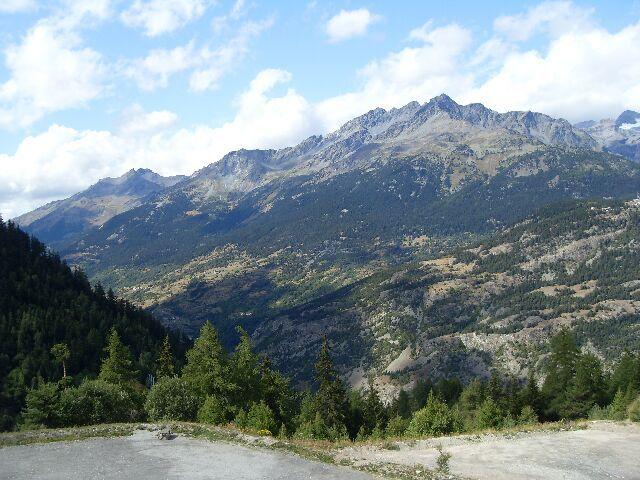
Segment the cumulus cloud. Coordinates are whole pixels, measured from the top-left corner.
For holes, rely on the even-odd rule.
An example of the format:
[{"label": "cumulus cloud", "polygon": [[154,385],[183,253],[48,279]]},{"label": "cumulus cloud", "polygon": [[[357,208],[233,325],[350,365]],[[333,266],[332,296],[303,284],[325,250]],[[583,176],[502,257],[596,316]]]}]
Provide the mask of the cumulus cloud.
[{"label": "cumulus cloud", "polygon": [[364,7],[356,10],[342,10],[336,15],[329,19],[325,26],[325,31],[331,43],[337,43],[352,38],[364,35],[371,24],[375,23],[382,18],[378,15],[374,14]]},{"label": "cumulus cloud", "polygon": [[273,18],[268,18],[261,21],[249,21],[240,26],[236,33],[225,43],[217,47],[206,45],[198,48],[193,41],[185,45],[176,47],[172,49],[154,49],[146,57],[127,62],[121,67],[124,75],[136,81],[139,87],[145,90],[151,90],[167,86],[171,77],[181,72],[191,71],[189,82],[190,88],[194,91],[214,90],[221,78],[232,70],[245,58],[249,51],[251,41],[273,25]]},{"label": "cumulus cloud", "polygon": [[131,6],[121,14],[122,21],[128,26],[136,28],[142,28],[145,34],[150,37],[154,37],[177,30],[188,23],[201,17],[212,2],[205,0],[135,0]]},{"label": "cumulus cloud", "polygon": [[430,23],[413,32],[412,38],[419,41],[418,45],[410,46],[370,63],[360,70],[359,75],[362,82],[359,90],[320,101],[317,107],[323,120],[324,130],[329,130],[335,128],[352,117],[379,106],[388,108],[402,105],[414,100],[424,101],[443,92],[456,92],[468,90],[473,84],[473,76],[460,67],[463,56],[471,44],[471,32],[455,24],[433,29]]},{"label": "cumulus cloud", "polygon": [[603,118],[629,108],[640,107],[640,63],[631,59],[640,58],[640,22],[613,33],[598,28],[586,31],[565,34],[552,41],[545,54],[535,50],[517,51],[508,55],[503,63],[487,81],[463,95],[463,99],[483,102],[499,110],[534,110],[567,118],[572,121]]},{"label": "cumulus cloud", "polygon": [[68,2],[65,10],[37,22],[25,35],[19,43],[10,45],[4,51],[6,67],[10,75],[9,79],[0,84],[0,127],[11,128],[28,126],[49,113],[71,108],[81,107],[101,94],[104,88],[105,69],[101,55],[91,48],[84,46],[77,30],[80,25],[105,18],[109,10],[109,1],[93,0],[85,2]]}]

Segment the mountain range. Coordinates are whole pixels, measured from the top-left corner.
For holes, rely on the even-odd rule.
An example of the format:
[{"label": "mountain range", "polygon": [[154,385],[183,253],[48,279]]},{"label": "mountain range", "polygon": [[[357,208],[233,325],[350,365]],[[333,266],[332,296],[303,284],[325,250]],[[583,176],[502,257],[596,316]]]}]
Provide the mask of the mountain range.
[{"label": "mountain range", "polygon": [[[260,349],[301,383],[324,335],[334,344],[340,370],[353,386],[371,376],[392,389],[419,376],[471,371],[486,372],[499,360],[508,371],[519,376],[536,357],[547,336],[562,325],[574,325],[603,356],[630,335],[625,329],[635,323],[620,315],[605,318],[619,326],[614,339],[603,347],[584,325],[612,305],[637,320],[634,285],[618,291],[608,281],[632,282],[635,270],[621,270],[621,278],[603,279],[605,268],[617,271],[618,263],[634,256],[638,206],[630,200],[640,194],[640,165],[629,149],[615,147],[621,134],[627,147],[635,142],[637,114],[625,112],[614,124],[590,122],[576,125],[535,112],[496,113],[480,104],[460,105],[444,94],[424,104],[413,102],[399,109],[374,109],[327,135],[310,137],[296,146],[277,150],[238,150],[184,178],[156,179],[145,193],[90,195],[85,192],[17,219],[24,228],[51,242],[67,260],[83,267],[90,276],[152,312],[167,325],[194,335],[205,320],[214,322],[226,343],[233,342],[235,325],[245,326]],[[81,198],[93,199],[79,223],[72,218]],[[552,256],[567,245],[573,245],[565,258]],[[585,241],[597,232],[603,241]]]}]

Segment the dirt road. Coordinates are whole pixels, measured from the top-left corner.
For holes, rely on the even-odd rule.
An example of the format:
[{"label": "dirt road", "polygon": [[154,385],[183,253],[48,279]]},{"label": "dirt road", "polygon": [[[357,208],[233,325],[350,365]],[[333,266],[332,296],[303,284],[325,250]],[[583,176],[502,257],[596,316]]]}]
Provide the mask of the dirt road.
[{"label": "dirt road", "polygon": [[640,479],[640,426],[615,424],[607,422],[592,422],[586,430],[524,433],[506,435],[460,436],[420,441],[413,443],[398,443],[394,450],[371,446],[350,447],[341,451],[340,457],[361,464],[374,464],[380,462],[388,462],[406,465],[421,465],[434,469],[438,453],[435,446],[440,445],[452,455],[450,461],[451,473],[473,479],[500,480],[581,480]]},{"label": "dirt road", "polygon": [[100,438],[78,441],[0,448],[0,479],[30,479],[65,480],[106,479],[155,480],[190,479],[194,480],[215,479],[259,480],[274,479],[290,480],[309,479],[328,479],[367,480],[373,478],[368,475],[343,468],[306,460],[296,456],[264,449],[250,448],[223,442],[212,442],[181,437],[170,440],[158,440],[152,432],[138,431],[131,437]]}]

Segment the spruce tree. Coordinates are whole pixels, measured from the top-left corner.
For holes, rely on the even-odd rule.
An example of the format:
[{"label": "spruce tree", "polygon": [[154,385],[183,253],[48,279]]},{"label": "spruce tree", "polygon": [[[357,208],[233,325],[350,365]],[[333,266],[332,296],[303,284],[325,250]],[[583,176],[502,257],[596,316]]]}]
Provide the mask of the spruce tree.
[{"label": "spruce tree", "polygon": [[604,378],[601,364],[598,358],[591,354],[586,354],[581,357],[577,363],[575,376],[570,382],[565,402],[560,409],[560,413],[563,418],[581,418],[586,417],[591,408],[596,405],[602,406],[604,402],[606,390],[606,384]]},{"label": "spruce tree", "polygon": [[576,365],[580,356],[580,353],[573,336],[568,330],[564,329],[554,336],[550,341],[551,351],[546,378],[542,390],[548,405],[545,413],[548,418],[561,418],[561,411],[566,403],[568,388],[576,370]]},{"label": "spruce tree", "polygon": [[363,425],[365,428],[365,434],[370,435],[376,427],[384,429],[387,421],[385,408],[379,397],[377,392],[372,383],[370,383],[364,403],[363,420]]},{"label": "spruce tree", "polygon": [[208,395],[215,395],[228,398],[230,392],[235,388],[230,380],[229,363],[227,354],[220,342],[217,330],[207,321],[200,330],[200,334],[193,346],[186,354],[187,362],[183,370],[183,378],[191,383],[199,394],[204,397]]},{"label": "spruce tree", "polygon": [[156,361],[156,376],[158,380],[162,378],[172,377],[175,375],[174,362],[173,356],[171,351],[171,347],[168,334],[166,335]]},{"label": "spruce tree", "polygon": [[346,429],[345,424],[345,413],[347,410],[347,402],[345,390],[334,368],[330,355],[328,343],[325,336],[322,345],[321,350],[315,365],[316,377],[318,388],[315,398],[315,411],[330,429]]},{"label": "spruce tree", "polygon": [[403,389],[401,389],[394,403],[393,409],[395,414],[405,419],[411,418],[411,400],[409,394]]},{"label": "spruce tree", "polygon": [[107,356],[103,361],[100,369],[99,378],[109,383],[118,384],[125,384],[135,380],[137,375],[129,349],[122,343],[115,327],[112,327],[105,350]]}]

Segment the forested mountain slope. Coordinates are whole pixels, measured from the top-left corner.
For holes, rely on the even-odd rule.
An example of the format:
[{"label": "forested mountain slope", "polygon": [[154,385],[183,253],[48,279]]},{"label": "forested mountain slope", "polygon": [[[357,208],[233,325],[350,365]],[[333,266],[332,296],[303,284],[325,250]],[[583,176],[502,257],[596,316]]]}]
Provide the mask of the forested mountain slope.
[{"label": "forested mountain slope", "polygon": [[544,355],[548,338],[562,326],[573,329],[579,341],[608,362],[616,361],[624,350],[637,351],[640,344],[640,200],[627,202],[605,201],[573,202],[548,207],[503,232],[493,235],[471,247],[459,249],[453,254],[407,266],[379,272],[370,277],[318,299],[260,320],[254,338],[259,348],[267,353],[283,368],[302,378],[310,372],[299,371],[295,366],[305,364],[325,334],[331,338],[343,372],[354,385],[363,384],[369,376],[376,377],[381,388],[405,384],[420,377],[487,375],[493,367],[506,374],[525,375],[529,366],[538,366]]},{"label": "forested mountain slope", "polygon": [[[83,272],[69,268],[56,254],[50,253],[42,243],[20,230],[12,222],[6,223],[0,219],[0,430],[12,427],[22,406],[27,389],[35,385],[38,380],[58,380],[62,375],[62,365],[54,359],[51,349],[54,344],[65,343],[71,352],[66,364],[68,373],[77,379],[97,374],[109,330],[115,326],[125,343],[134,353],[141,380],[150,369],[167,330],[148,313],[124,300],[115,298],[110,291],[106,293],[99,285],[92,287]],[[172,333],[172,342],[178,355],[183,354],[186,346],[184,339]]]}]

